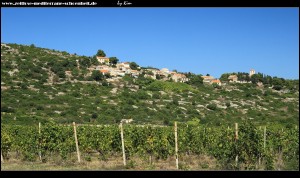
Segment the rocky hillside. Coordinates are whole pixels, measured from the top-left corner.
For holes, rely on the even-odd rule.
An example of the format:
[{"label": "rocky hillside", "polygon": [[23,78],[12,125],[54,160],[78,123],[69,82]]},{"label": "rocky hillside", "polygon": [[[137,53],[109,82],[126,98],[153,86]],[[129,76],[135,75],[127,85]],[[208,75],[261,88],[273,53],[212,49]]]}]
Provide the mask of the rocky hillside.
[{"label": "rocky hillside", "polygon": [[174,121],[187,122],[194,124],[199,124],[219,125],[230,124],[244,120],[250,120],[259,125],[276,123],[291,126],[299,123],[299,80],[290,81],[289,90],[285,87],[279,90],[275,90],[270,87],[249,83],[245,84],[239,83],[230,83],[220,86],[174,82],[170,80],[158,80],[148,77],[146,71],[135,77],[128,75],[113,78],[109,75],[98,75],[88,69],[99,64],[95,57],[80,56],[65,52],[29,46],[13,44],[1,44],[1,123],[28,124],[53,120],[59,123],[69,123],[74,121],[78,123],[108,124],[117,123],[124,119],[132,119],[134,124],[141,124],[148,123],[160,125],[169,125]]}]

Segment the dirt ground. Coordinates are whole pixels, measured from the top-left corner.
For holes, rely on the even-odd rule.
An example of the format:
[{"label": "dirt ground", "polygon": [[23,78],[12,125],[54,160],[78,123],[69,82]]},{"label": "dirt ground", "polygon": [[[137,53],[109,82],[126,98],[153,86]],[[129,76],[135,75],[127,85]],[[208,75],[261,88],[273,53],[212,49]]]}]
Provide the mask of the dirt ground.
[{"label": "dirt ground", "polygon": [[[142,158],[135,156],[130,159],[126,161],[126,166],[123,165],[123,160],[122,156],[118,157],[117,156],[113,157],[109,157],[106,161],[100,160],[96,157],[92,157],[89,161],[83,159],[79,164],[75,157],[70,160],[64,161],[59,159],[48,161],[45,164],[40,161],[30,162],[12,158],[1,163],[1,170],[117,170],[176,170],[176,164],[175,157],[170,157],[165,160],[161,159],[157,160],[154,158]],[[179,170],[218,170],[216,160],[208,156],[198,156],[191,155],[187,156],[179,156]]]}]

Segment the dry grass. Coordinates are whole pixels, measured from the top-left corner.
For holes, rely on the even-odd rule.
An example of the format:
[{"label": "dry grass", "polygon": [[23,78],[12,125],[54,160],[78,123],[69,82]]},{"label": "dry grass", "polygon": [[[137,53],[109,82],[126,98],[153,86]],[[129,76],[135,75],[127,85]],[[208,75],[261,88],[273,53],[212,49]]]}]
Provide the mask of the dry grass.
[{"label": "dry grass", "polygon": [[[67,170],[65,171],[72,170],[176,170],[175,157],[170,157],[166,159],[158,159],[152,158],[151,163],[149,157],[145,157],[133,156],[128,160],[126,166],[123,165],[123,160],[122,155],[117,155],[109,156],[106,161],[100,160],[97,155],[92,155],[89,161],[85,160],[84,155],[80,158],[82,159],[80,163],[78,163],[75,155],[72,155],[71,159],[65,161],[58,157],[53,158],[45,163],[38,161],[32,162],[24,161],[12,157],[8,160],[1,164],[1,170]],[[217,168],[216,160],[208,156],[204,155],[199,156],[195,155],[185,155],[183,156],[179,156],[179,169],[184,170],[216,170]]]},{"label": "dry grass", "polygon": [[[104,160],[100,157],[98,153],[87,155],[81,155],[81,161],[82,162],[78,163],[76,153],[69,155],[68,159],[64,160],[58,155],[50,155],[51,159],[48,159],[45,163],[38,160],[33,162],[26,161],[22,161],[22,158],[14,153],[10,153],[9,159],[4,161],[4,163],[1,163],[1,170],[63,170],[67,171],[72,170],[94,170],[99,171],[116,170],[114,171],[123,170],[135,170],[139,171],[150,170],[176,170],[176,163],[175,156],[169,157],[166,159],[157,159],[154,157],[150,158],[149,156],[141,156],[135,155],[130,157],[130,159],[126,160],[127,164],[125,167],[123,164],[123,159],[122,154],[107,155],[107,158]],[[197,170],[204,171],[223,170],[222,167],[215,158],[207,155],[185,155],[180,154],[179,157],[179,170],[188,170],[195,171]],[[274,166],[274,170],[284,170],[285,166],[282,158],[282,154],[278,154],[275,159]],[[261,159],[261,161],[257,160],[254,170],[265,170],[265,160]],[[245,170],[248,165],[241,164],[240,170]]]}]

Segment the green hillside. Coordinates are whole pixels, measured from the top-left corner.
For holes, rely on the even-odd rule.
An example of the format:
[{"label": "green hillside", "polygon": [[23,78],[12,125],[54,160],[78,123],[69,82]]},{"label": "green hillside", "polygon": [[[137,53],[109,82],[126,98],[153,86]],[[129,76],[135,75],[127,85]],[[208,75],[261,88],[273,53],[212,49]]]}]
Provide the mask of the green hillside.
[{"label": "green hillside", "polygon": [[[299,123],[299,80],[288,80],[280,79],[273,88],[269,85],[259,86],[255,83],[228,83],[222,86],[210,85],[204,85],[201,80],[195,80],[196,75],[188,75],[191,80],[187,83],[174,82],[170,79],[165,81],[146,77],[145,72],[137,77],[126,75],[119,79],[112,81],[113,76],[100,74],[96,72],[89,73],[88,67],[99,64],[96,57],[79,56],[65,52],[31,46],[12,44],[1,44],[1,123],[18,124],[35,124],[52,120],[58,123],[70,123],[74,121],[78,123],[103,124],[119,123],[123,119],[133,119],[133,124],[143,124],[148,123],[158,125],[170,125],[175,121],[195,124],[199,123],[213,126],[226,125],[245,120],[250,120],[257,125],[280,124],[289,127]],[[137,70],[145,70],[144,66]]]}]

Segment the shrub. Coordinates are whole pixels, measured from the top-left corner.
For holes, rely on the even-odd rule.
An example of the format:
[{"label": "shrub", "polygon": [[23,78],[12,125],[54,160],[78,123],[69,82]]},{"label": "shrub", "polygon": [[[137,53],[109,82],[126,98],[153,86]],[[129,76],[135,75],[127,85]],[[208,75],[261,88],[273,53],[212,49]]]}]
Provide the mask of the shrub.
[{"label": "shrub", "polygon": [[93,119],[97,119],[98,118],[98,114],[97,113],[93,113],[92,116]]},{"label": "shrub", "polygon": [[216,110],[217,108],[216,104],[210,104],[206,106],[208,107],[207,108],[211,110]]},{"label": "shrub", "polygon": [[179,105],[178,101],[175,97],[175,99],[173,99],[173,104],[177,106]]},{"label": "shrub", "polygon": [[275,85],[273,88],[273,89],[278,91],[282,89],[282,86],[278,85]]},{"label": "shrub", "polygon": [[40,105],[35,108],[38,110],[44,110],[43,106]]},{"label": "shrub", "polygon": [[160,97],[159,93],[155,92],[152,94],[152,98],[155,99],[160,99]]},{"label": "shrub", "polygon": [[168,118],[165,118],[163,121],[164,126],[165,125],[169,125],[170,121]]},{"label": "shrub", "polygon": [[102,86],[109,86],[108,82],[104,81],[103,83],[102,81]]},{"label": "shrub", "polygon": [[231,106],[230,102],[226,102],[226,106],[227,108]]}]

